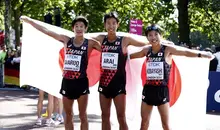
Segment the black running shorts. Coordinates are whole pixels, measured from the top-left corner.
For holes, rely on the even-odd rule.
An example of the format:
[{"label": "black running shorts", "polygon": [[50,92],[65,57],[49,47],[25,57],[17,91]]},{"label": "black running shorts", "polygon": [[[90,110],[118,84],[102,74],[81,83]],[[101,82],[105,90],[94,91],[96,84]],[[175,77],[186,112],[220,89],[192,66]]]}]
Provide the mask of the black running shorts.
[{"label": "black running shorts", "polygon": [[86,78],[74,79],[69,79],[63,78],[62,83],[61,89],[60,90],[60,94],[61,94],[66,97],[70,99],[78,99],[81,95],[85,95],[90,93],[89,88],[89,84],[87,76]]},{"label": "black running shorts", "polygon": [[125,85],[125,83],[121,83],[119,82],[117,83],[111,83],[107,86],[106,87],[104,86],[99,85],[98,90],[101,94],[102,94],[107,98],[114,98],[119,95],[122,94],[126,94]]},{"label": "black running shorts", "polygon": [[149,105],[155,106],[159,106],[164,104],[168,102],[169,102],[169,91],[167,86],[153,86],[145,85],[142,93],[142,101]]}]

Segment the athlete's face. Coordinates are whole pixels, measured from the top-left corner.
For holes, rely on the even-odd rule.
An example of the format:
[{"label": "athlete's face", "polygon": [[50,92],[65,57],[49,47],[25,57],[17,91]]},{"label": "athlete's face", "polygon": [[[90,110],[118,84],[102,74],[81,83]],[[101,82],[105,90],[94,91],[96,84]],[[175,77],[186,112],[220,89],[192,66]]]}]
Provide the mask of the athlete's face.
[{"label": "athlete's face", "polygon": [[87,28],[83,22],[79,21],[78,22],[77,21],[73,27],[73,30],[75,34],[75,36],[83,36],[84,34],[87,30]]},{"label": "athlete's face", "polygon": [[157,31],[151,30],[153,31],[148,32],[147,38],[150,44],[156,44],[160,43],[161,36]]},{"label": "athlete's face", "polygon": [[105,26],[104,24],[105,28],[109,34],[113,34],[116,33],[117,29],[119,26],[119,24],[115,18],[108,18],[107,20],[106,18]]}]

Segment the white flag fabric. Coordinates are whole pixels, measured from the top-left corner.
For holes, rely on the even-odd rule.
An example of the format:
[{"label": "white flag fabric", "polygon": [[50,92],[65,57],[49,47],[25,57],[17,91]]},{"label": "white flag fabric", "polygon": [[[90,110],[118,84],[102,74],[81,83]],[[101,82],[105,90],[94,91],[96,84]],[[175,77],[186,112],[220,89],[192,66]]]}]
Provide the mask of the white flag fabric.
[{"label": "white flag fabric", "polygon": [[[62,77],[62,72],[58,63],[59,61],[59,52],[60,50],[63,46],[63,44],[56,40],[52,38],[45,35],[34,28],[31,25],[24,22],[23,25],[22,48],[20,67],[20,86],[25,85],[30,85],[38,88],[44,91],[60,98],[59,90],[61,85]],[[52,26],[38,21],[40,24],[47,25],[47,28],[48,27],[52,28],[58,32],[62,32],[64,30],[57,27]]]},{"label": "white flag fabric", "polygon": [[[40,32],[30,25],[24,22],[23,21],[22,51],[21,55],[20,72],[20,86],[26,85],[30,85],[38,88],[57,97],[61,98],[59,91],[61,86],[62,76],[62,72],[59,65],[59,52],[63,45],[63,44],[56,40]],[[181,77],[182,83],[182,88],[180,96],[176,103],[171,107],[170,111],[171,125],[174,130],[200,130],[205,129],[204,123],[206,110],[206,96],[208,84],[208,71],[209,61],[208,59],[179,57],[174,57],[174,60],[179,69]],[[127,88],[131,88],[127,93],[128,102],[127,100],[127,112],[129,116],[134,119],[129,124],[130,129],[140,129],[140,110],[142,85],[141,76],[141,68],[145,58],[128,61],[126,68],[127,72],[127,84]],[[100,109],[94,109],[94,103],[99,106],[98,92],[95,90],[97,93],[91,93],[89,101],[88,111],[96,112],[93,110],[97,110],[100,115]],[[150,127],[153,130],[158,130],[162,128],[161,123],[158,112],[153,112]],[[61,34],[65,34],[71,37],[75,35],[70,31],[38,21],[36,21],[40,24]],[[147,40],[144,37],[136,35],[131,35],[132,36],[139,40]],[[85,36],[95,36],[102,33],[89,33]],[[129,53],[136,51],[141,49],[133,48],[128,49]],[[118,33],[124,35],[130,35],[126,33]],[[92,91],[98,88],[96,87],[92,87]],[[98,98],[93,98],[96,96]],[[113,120],[116,121],[116,118]]]},{"label": "white flag fabric", "polygon": [[[206,100],[207,89],[209,85],[208,75],[209,69],[209,59],[197,58],[190,58],[178,56],[172,56],[179,70],[181,79],[181,93],[178,99],[174,105],[170,109],[170,123],[173,130],[205,130]],[[132,97],[132,100],[138,102],[134,106],[130,105],[127,105],[128,112],[133,112],[133,114],[127,114],[131,117],[136,116],[129,124],[133,124],[133,129],[139,129],[135,126],[140,126],[141,115],[140,114],[140,110],[142,95],[142,88],[141,73],[142,69],[141,66],[145,60],[145,58],[130,60],[129,66],[129,70],[131,74],[130,78],[132,82],[130,86],[131,90],[137,92],[131,96],[127,96],[128,99]],[[154,108],[150,123],[150,130],[162,130],[162,127],[160,117],[156,107]],[[141,50],[137,48],[129,48],[130,53],[132,53]],[[138,125],[134,120],[139,120]]]}]

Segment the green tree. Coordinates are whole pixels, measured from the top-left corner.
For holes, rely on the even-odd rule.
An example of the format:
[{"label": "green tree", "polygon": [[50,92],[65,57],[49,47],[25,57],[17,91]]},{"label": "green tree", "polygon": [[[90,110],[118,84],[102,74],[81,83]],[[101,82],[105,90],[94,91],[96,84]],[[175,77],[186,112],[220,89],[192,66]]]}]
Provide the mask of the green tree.
[{"label": "green tree", "polygon": [[3,30],[4,28],[4,4],[3,0],[0,0],[0,29]]},{"label": "green tree", "polygon": [[[220,5],[219,0],[193,0],[189,2],[188,0],[178,0],[179,20],[179,40],[182,42],[186,42],[189,46],[191,45],[190,38],[190,33],[197,32],[195,34],[199,34],[198,31],[203,34],[199,35],[200,36],[208,37],[209,41],[204,43],[209,44],[219,44],[220,42],[218,36],[220,35],[219,31],[220,27]],[[193,33],[191,38],[195,38],[194,35]],[[201,40],[196,40],[201,43]],[[195,39],[193,39],[194,41],[195,43]],[[196,43],[194,44],[198,44],[200,43]]]},{"label": "green tree", "polygon": [[120,1],[114,0],[112,1],[108,1],[109,9],[105,12],[113,11],[117,11],[119,15],[121,18],[121,25],[119,29],[121,31],[129,31],[129,23],[130,19],[134,18],[135,19],[139,19],[143,21],[143,28],[144,30],[146,25],[153,23],[158,23],[166,30],[165,35],[167,35],[167,31],[168,32],[176,30],[175,25],[174,19],[169,16],[174,13],[174,8],[173,4],[169,1],[167,2],[159,0],[150,0],[146,1],[134,0],[126,0]]},{"label": "green tree", "polygon": [[178,4],[177,5],[179,14],[178,19],[179,27],[178,25],[179,38],[179,42],[187,43],[189,47],[190,46],[191,48],[191,43],[189,38],[190,32],[189,24],[188,9],[189,0],[178,0]]},{"label": "green tree", "polygon": [[199,31],[207,36],[210,42],[208,43],[211,44],[220,44],[220,37],[219,39],[220,34],[219,30],[220,30],[220,6],[219,0],[195,0],[191,3],[190,4],[189,9],[190,23],[190,32]]},{"label": "green tree", "polygon": [[[11,18],[12,23],[12,27],[15,29],[16,41],[16,43],[17,47],[20,43],[20,19],[19,19],[21,15],[25,15],[38,20],[44,21],[44,18],[45,14],[49,13],[50,11],[53,15],[55,12],[55,8],[59,8],[63,9],[65,4],[65,1],[67,1],[67,0],[40,0],[36,1],[30,0],[11,0],[11,7],[12,15],[11,13],[12,20]],[[72,0],[68,0],[69,1],[71,1]]]},{"label": "green tree", "polygon": [[[164,29],[165,37],[169,36],[172,32],[174,33],[179,32],[179,41],[184,42],[190,44],[190,37],[192,42],[195,42],[195,37],[190,36],[190,33],[197,32],[203,33],[201,35],[207,36],[210,44],[215,43],[217,44],[220,43],[219,37],[220,17],[220,8],[218,0],[193,0],[189,2],[188,0],[179,0],[177,5],[172,4],[171,0],[149,0],[145,1],[135,0],[119,0],[121,1],[113,0],[109,1],[109,0],[57,0],[11,0],[10,7],[11,14],[9,16],[11,20],[12,26],[15,30],[16,34],[16,42],[18,46],[20,38],[20,24],[19,17],[22,15],[26,15],[32,18],[39,20],[44,21],[44,16],[50,12],[53,16],[57,13],[56,8],[60,9],[62,27],[71,30],[71,23],[74,18],[78,15],[83,15],[87,17],[89,21],[89,27],[88,32],[100,32],[104,31],[103,20],[103,15],[111,11],[116,11],[120,18],[120,26],[119,31],[129,32],[129,22],[131,18],[137,19],[141,19],[143,22],[143,30],[149,23],[159,23]],[[178,22],[172,16],[176,8],[179,10],[179,15]],[[0,24],[3,15],[1,15],[1,9],[0,12]],[[0,8],[2,8],[1,4],[3,0],[0,0]],[[55,21],[54,16],[52,21]],[[192,35],[199,34],[195,33]]]},{"label": "green tree", "polygon": [[10,4],[11,2],[9,0],[5,0],[5,7],[4,18],[5,32],[5,37],[4,42],[5,40],[5,45],[8,46],[10,42],[10,33],[11,19]]}]

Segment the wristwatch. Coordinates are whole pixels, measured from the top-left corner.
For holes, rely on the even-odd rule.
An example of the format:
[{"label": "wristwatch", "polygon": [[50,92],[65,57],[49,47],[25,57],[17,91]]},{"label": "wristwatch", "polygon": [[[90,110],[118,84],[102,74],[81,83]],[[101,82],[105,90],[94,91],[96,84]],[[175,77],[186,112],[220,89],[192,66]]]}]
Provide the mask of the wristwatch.
[{"label": "wristwatch", "polygon": [[198,53],[198,57],[201,57],[201,53]]}]

